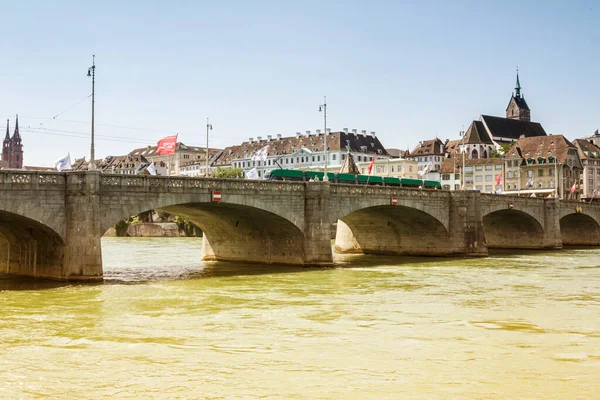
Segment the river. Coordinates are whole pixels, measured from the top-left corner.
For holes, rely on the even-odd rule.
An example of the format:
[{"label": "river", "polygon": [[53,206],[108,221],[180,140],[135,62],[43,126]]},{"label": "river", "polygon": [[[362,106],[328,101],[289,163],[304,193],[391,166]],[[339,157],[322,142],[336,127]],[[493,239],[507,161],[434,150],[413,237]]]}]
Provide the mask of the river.
[{"label": "river", "polygon": [[187,238],[152,239],[132,238],[103,238],[103,249],[106,283],[97,285],[68,285],[11,278],[0,278],[0,397],[4,399],[51,398],[64,399],[137,398],[398,399],[600,399],[600,249],[574,249],[552,252],[504,252],[485,259],[401,258],[368,256],[336,256],[337,268],[313,269],[220,263],[202,264],[199,260],[201,239]]}]

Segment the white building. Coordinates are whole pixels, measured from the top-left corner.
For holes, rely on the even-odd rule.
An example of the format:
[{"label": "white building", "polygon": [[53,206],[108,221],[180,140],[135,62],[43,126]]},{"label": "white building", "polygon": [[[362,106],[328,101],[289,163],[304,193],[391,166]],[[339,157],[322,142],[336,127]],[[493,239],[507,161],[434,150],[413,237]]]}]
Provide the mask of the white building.
[{"label": "white building", "polygon": [[[272,136],[252,138],[240,145],[225,148],[220,156],[216,161],[215,167],[226,167],[241,168],[245,173],[256,167],[259,177],[263,177],[265,173],[273,169],[323,170],[325,162],[324,146],[327,135],[327,167],[329,172],[338,172],[349,150],[356,163],[371,161],[372,157],[385,158],[390,157],[373,131],[369,134],[364,130],[360,133],[355,130],[349,131],[345,129],[338,132],[330,132],[326,135],[320,129],[315,132],[307,131],[303,134],[299,132],[293,137]],[[266,148],[263,160],[256,159],[259,151]]]}]

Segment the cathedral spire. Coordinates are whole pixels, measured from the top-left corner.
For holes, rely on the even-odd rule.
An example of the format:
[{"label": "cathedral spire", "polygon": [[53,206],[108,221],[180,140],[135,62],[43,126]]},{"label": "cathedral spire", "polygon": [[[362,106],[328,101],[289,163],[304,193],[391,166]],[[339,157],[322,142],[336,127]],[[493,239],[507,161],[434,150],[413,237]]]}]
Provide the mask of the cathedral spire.
[{"label": "cathedral spire", "polygon": [[6,133],[5,140],[10,140],[9,125],[9,119],[7,119],[7,126],[6,126],[7,128]]},{"label": "cathedral spire", "polygon": [[18,121],[18,113],[16,116],[16,122],[15,129],[13,137],[13,140],[20,140],[19,128]]},{"label": "cathedral spire", "polygon": [[521,92],[520,94],[521,89],[520,80],[519,82],[518,66],[517,68],[517,72],[516,85],[515,89],[516,93],[516,97],[521,97]]}]

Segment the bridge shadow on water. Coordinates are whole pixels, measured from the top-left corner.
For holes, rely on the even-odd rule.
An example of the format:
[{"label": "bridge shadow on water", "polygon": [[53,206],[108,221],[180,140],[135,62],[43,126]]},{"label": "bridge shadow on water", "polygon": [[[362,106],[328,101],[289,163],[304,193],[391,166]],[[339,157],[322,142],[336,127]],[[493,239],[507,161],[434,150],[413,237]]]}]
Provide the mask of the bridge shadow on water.
[{"label": "bridge shadow on water", "polygon": [[[465,257],[444,257],[350,254],[334,254],[334,264],[329,267],[308,267],[272,264],[259,264],[232,262],[200,262],[189,265],[142,265],[131,267],[120,266],[106,269],[104,282],[91,285],[133,285],[164,281],[203,279],[243,276],[301,273],[308,271],[339,269],[397,267],[426,268],[430,267],[443,268],[448,267],[481,268],[495,268],[497,263],[503,260],[537,257],[555,256],[559,252],[564,252],[565,257],[582,251],[598,249],[598,247],[570,246],[560,250],[491,249],[488,257],[477,258]],[[0,274],[0,291],[48,290],[69,286],[87,286],[91,284],[72,283]],[[535,266],[519,259],[514,265],[515,268],[530,268]]]}]

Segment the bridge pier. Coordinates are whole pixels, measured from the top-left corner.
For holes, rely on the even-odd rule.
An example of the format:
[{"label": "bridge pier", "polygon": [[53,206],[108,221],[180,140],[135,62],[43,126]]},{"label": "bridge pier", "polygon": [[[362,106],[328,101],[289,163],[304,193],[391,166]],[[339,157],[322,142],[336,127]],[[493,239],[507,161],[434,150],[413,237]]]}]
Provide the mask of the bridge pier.
[{"label": "bridge pier", "polygon": [[332,217],[328,212],[330,208],[330,182],[307,182],[306,189],[304,211],[304,265],[311,266],[320,266],[331,265],[333,261],[331,243],[331,226],[335,222]]},{"label": "bridge pier", "polygon": [[449,213],[450,220],[449,225],[449,241],[452,243],[450,247],[454,254],[479,257],[488,255],[488,251],[485,240],[481,210],[480,192],[476,191],[457,191],[455,192],[450,192],[451,197]]},{"label": "bridge pier", "polygon": [[544,232],[542,246],[543,249],[562,249],[562,243],[559,208],[560,208],[560,200],[556,198],[551,199],[544,199],[543,209],[544,215]]},{"label": "bridge pier", "polygon": [[66,211],[66,256],[60,276],[46,276],[50,278],[73,281],[103,281],[101,238],[104,233],[101,229],[101,216],[99,190],[101,173],[96,171],[90,171],[85,174],[85,179],[80,180],[78,175],[67,175]]}]

